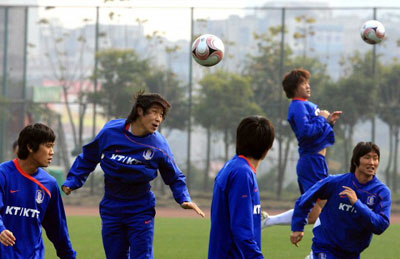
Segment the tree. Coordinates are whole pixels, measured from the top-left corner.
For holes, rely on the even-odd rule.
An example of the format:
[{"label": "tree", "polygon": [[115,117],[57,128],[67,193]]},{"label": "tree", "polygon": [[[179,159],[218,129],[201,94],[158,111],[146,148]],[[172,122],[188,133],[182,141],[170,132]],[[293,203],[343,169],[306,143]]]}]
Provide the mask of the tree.
[{"label": "tree", "polygon": [[[234,140],[237,126],[242,118],[249,115],[262,114],[261,108],[257,105],[255,101],[249,78],[228,72],[219,70],[214,73],[206,75],[199,83],[202,87],[194,109],[194,114],[196,122],[206,128],[209,134],[207,138],[210,141],[211,128],[215,127],[215,129],[219,131],[224,135],[225,151],[225,161],[227,161],[229,156],[229,146]],[[208,149],[208,155],[210,150]]]},{"label": "tree", "polygon": [[134,50],[107,49],[97,53],[99,68],[96,76],[102,84],[101,88],[98,92],[97,96],[92,96],[92,98],[97,98],[99,105],[103,107],[103,111],[107,119],[118,117],[126,117],[132,108],[132,95],[139,90],[147,90],[146,79],[146,74],[150,69],[149,60],[141,60]]},{"label": "tree", "polygon": [[393,192],[397,192],[397,176],[398,166],[397,161],[399,150],[400,116],[398,115],[400,112],[400,91],[399,87],[400,81],[400,64],[396,63],[387,67],[386,66],[383,72],[382,81],[379,88],[379,96],[378,115],[389,127],[389,142],[390,144],[388,165],[385,171],[386,181],[389,186],[390,182]]},{"label": "tree", "polygon": [[[278,176],[276,180],[277,186],[277,196],[280,197],[284,179],[285,170],[288,159],[290,144],[294,135],[290,132],[290,128],[284,117],[283,110],[288,107],[289,102],[283,99],[283,95],[281,85],[281,73],[280,69],[281,65],[281,45],[278,36],[281,35],[281,26],[270,27],[268,33],[258,34],[253,32],[253,36],[257,42],[257,55],[251,56],[250,57],[244,71],[244,75],[250,77],[256,103],[258,103],[267,116],[273,123],[277,129],[275,134],[279,151],[277,168]],[[284,57],[283,58],[283,67],[291,67],[291,56],[293,53],[289,46],[285,45]]]}]

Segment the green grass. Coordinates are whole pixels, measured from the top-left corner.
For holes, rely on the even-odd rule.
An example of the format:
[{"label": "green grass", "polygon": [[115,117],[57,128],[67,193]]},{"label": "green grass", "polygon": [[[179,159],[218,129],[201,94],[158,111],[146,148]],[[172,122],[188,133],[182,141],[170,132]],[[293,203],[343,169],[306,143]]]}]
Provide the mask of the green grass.
[{"label": "green grass", "polygon": [[[178,258],[183,259],[207,259],[210,223],[210,219],[156,218],[155,237],[154,242],[155,258],[160,259]],[[102,244],[101,233],[101,222],[99,217],[83,216],[72,216],[68,218],[70,234],[74,249],[78,251],[78,258],[87,259],[101,259],[105,258]],[[311,241],[312,237],[311,226],[307,226],[304,238],[298,249],[289,242],[290,228],[287,226],[276,226],[264,230],[262,234],[262,249],[265,257],[270,259],[291,258],[304,258],[311,250]],[[399,258],[400,252],[400,240],[397,235],[400,231],[400,225],[392,225],[385,233],[380,236],[374,236],[371,246],[362,254],[362,259],[386,259]],[[56,258],[55,251],[51,243],[45,237],[46,251],[46,258],[51,259]]]}]

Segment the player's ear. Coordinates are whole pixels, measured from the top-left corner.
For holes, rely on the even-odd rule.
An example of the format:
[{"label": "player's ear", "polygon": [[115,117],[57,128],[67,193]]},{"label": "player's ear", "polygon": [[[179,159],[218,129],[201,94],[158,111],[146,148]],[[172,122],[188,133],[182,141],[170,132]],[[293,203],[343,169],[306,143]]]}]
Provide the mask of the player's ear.
[{"label": "player's ear", "polygon": [[137,113],[139,116],[143,116],[143,108],[139,106],[138,108],[137,106]]},{"label": "player's ear", "polygon": [[29,144],[28,143],[27,148],[29,152],[29,153],[33,153],[33,149],[31,148]]}]

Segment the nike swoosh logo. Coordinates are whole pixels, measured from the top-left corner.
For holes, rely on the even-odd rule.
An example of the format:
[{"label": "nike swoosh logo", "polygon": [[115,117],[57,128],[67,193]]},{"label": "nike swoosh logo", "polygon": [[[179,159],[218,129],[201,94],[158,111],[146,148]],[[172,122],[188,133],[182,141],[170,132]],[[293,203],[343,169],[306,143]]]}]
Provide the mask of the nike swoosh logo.
[{"label": "nike swoosh logo", "polygon": [[15,193],[19,191],[20,190],[10,190],[10,193]]}]

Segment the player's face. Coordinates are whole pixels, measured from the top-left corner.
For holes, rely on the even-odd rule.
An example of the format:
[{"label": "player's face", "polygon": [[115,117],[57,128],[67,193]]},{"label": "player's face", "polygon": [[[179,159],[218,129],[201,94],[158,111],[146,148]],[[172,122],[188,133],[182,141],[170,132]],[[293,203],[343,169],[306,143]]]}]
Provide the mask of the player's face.
[{"label": "player's face", "polygon": [[360,163],[357,169],[355,170],[360,174],[365,176],[369,178],[374,176],[376,173],[379,163],[379,159],[378,154],[374,151],[372,151],[359,158],[361,159],[360,160]]},{"label": "player's face", "polygon": [[311,95],[311,89],[309,83],[309,81],[306,81],[296,87],[298,88],[296,90],[296,95],[295,97],[299,98],[308,99]]},{"label": "player's face", "polygon": [[54,152],[54,142],[47,142],[49,143],[44,143],[40,145],[38,150],[35,152],[31,153],[31,157],[32,161],[36,163],[39,167],[48,167],[50,164],[53,158]]},{"label": "player's face", "polygon": [[143,128],[144,132],[144,134],[151,134],[155,132],[159,127],[161,124],[163,120],[164,111],[162,107],[163,106],[157,105],[159,104],[154,104],[148,109],[146,114],[140,113],[139,112],[141,124]]}]

